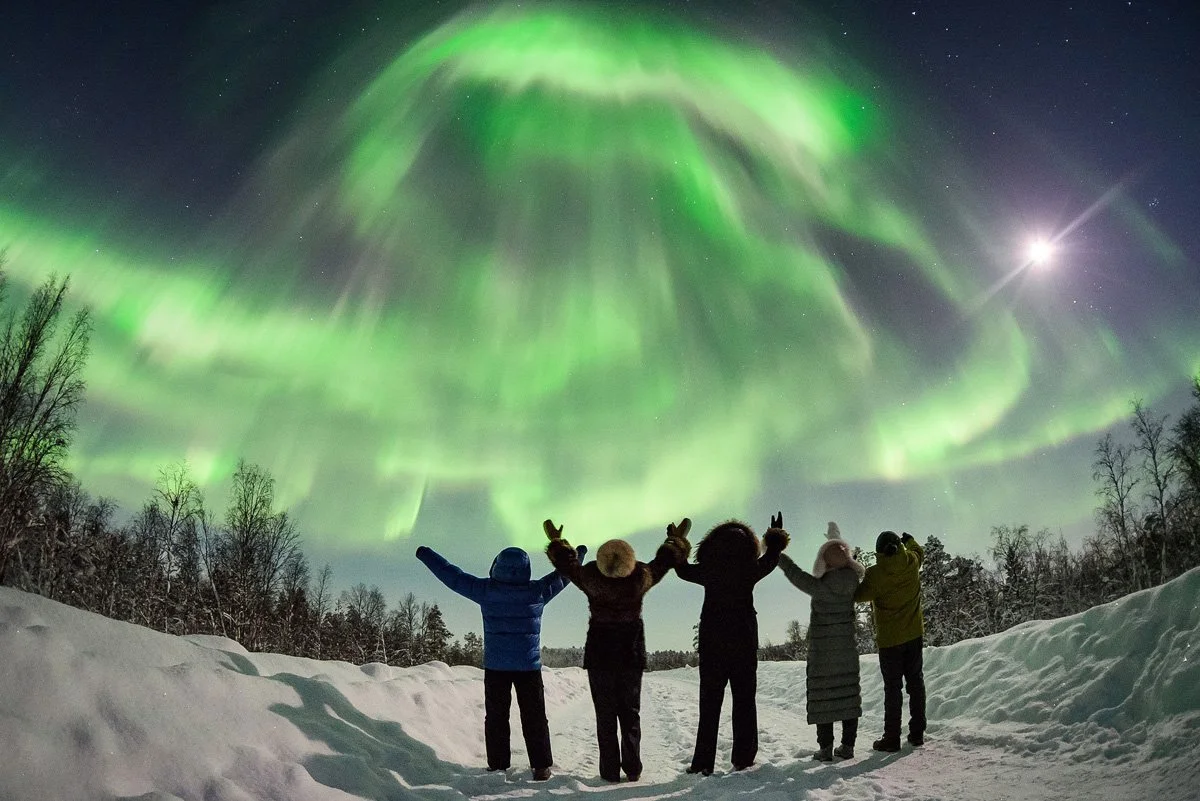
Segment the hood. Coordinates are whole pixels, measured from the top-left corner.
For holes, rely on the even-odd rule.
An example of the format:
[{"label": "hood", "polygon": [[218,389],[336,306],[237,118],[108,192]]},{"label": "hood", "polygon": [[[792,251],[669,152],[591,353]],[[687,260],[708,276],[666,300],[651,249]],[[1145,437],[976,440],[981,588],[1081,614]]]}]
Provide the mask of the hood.
[{"label": "hood", "polygon": [[902,550],[902,546],[901,537],[893,531],[887,530],[882,532],[877,536],[876,547],[876,552],[879,557],[883,557],[894,556]]},{"label": "hood", "polygon": [[696,548],[695,563],[725,566],[733,565],[738,566],[755,565],[760,555],[761,549],[759,539],[748,525],[738,520],[729,520],[717,525],[707,533]]},{"label": "hood", "polygon": [[826,555],[830,548],[837,547],[843,547],[849,557],[849,567],[853,569],[860,581],[864,578],[865,568],[853,558],[853,550],[847,542],[841,538],[840,530],[836,522],[830,521],[827,525],[826,541],[820,546],[814,564],[812,575],[816,578],[822,577],[828,570]]},{"label": "hood", "polygon": [[827,540],[820,548],[817,555],[812,573],[815,578],[821,578],[828,570],[825,557],[826,550],[837,545],[845,546],[847,553],[851,554],[848,565],[857,575],[860,582],[865,577],[865,568],[853,558],[853,550],[845,541],[838,539],[836,540]]},{"label": "hood", "polygon": [[529,555],[519,547],[508,547],[503,550],[495,557],[489,572],[490,577],[499,582],[516,584],[529,582],[531,574]]}]

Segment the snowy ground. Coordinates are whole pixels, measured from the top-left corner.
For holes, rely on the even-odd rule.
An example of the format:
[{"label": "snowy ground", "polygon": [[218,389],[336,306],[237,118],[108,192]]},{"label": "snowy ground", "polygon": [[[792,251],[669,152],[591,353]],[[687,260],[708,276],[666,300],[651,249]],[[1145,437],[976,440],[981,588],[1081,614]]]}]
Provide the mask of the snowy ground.
[{"label": "snowy ground", "polygon": [[[246,652],[232,641],[208,637],[178,638],[110,620],[0,587],[0,801],[110,799],[237,801],[328,799],[525,799],[590,794],[598,801],[674,798],[874,799],[1200,799],[1200,569],[1175,581],[1071,618],[1027,624],[1007,633],[925,652],[930,725],[926,747],[883,756],[869,749],[881,729],[881,689],[875,659],[863,658],[865,705],[857,759],[828,765],[812,762],[815,729],[804,722],[804,663],[763,663],[759,670],[760,764],[739,774],[722,767],[710,778],[685,774],[693,743],[698,679],[694,668],[646,674],[642,698],[644,774],[640,782],[611,785],[599,780],[586,674],[578,669],[546,670],[545,681],[556,768],[550,782],[531,782],[514,713],[514,767],[504,775],[483,771],[481,671],[435,663],[411,669],[331,663]],[[719,758],[728,761],[728,701]]]}]

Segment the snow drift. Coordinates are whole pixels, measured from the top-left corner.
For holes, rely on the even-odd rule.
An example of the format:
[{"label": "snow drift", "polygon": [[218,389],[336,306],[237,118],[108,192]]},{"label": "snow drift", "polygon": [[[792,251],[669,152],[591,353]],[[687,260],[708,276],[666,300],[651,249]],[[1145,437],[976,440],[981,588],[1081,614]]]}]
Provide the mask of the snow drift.
[{"label": "snow drift", "polygon": [[1024,624],[1001,634],[925,651],[930,726],[926,748],[885,755],[869,750],[881,729],[882,691],[875,658],[863,657],[864,716],[856,759],[825,766],[811,761],[816,732],[804,722],[804,664],[762,663],[759,675],[760,763],[748,771],[729,773],[728,700],[718,758],[727,766],[708,778],[686,775],[697,716],[698,673],[691,668],[646,675],[643,693],[643,780],[611,786],[598,778],[587,675],[579,669],[545,670],[546,693],[556,765],[550,782],[531,783],[514,713],[514,768],[494,775],[484,771],[482,671],[436,663],[405,669],[248,653],[235,642],[213,637],[176,637],[105,618],[11,589],[0,588],[0,799],[247,800],[525,798],[598,791],[620,801],[689,795],[703,800],[753,793],[757,799],[828,798],[872,799],[1123,798],[1200,799],[1200,577],[1200,568],[1169,583],[1065,619]]}]

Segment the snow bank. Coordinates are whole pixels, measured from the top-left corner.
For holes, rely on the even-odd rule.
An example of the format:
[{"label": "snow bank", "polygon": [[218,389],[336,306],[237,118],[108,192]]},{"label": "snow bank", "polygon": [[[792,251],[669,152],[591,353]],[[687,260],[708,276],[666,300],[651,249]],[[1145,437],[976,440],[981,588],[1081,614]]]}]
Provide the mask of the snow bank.
[{"label": "snow bank", "polygon": [[999,634],[928,651],[926,671],[936,677],[928,708],[932,718],[974,718],[989,722],[1055,723],[1066,727],[1087,722],[1123,732],[1200,708],[1200,575],[1199,568],[1163,586],[1137,593],[1068,618],[1026,623]]},{"label": "snow bank", "polygon": [[[0,799],[112,799],[238,801],[277,799],[511,798],[603,791],[612,799],[695,797],[906,799],[935,798],[1196,798],[1200,782],[1196,746],[1200,738],[1200,574],[1198,569],[1166,585],[1063,620],[1030,623],[999,635],[926,651],[930,728],[927,748],[884,756],[868,750],[881,725],[881,691],[875,659],[863,659],[864,706],[858,759],[826,766],[808,760],[816,738],[804,719],[804,663],[764,663],[759,669],[760,765],[743,773],[721,772],[705,779],[685,774],[696,724],[697,673],[693,668],[646,675],[643,696],[643,781],[608,786],[596,777],[594,727],[586,676],[580,669],[544,670],[556,768],[551,782],[531,784],[514,713],[514,767],[504,774],[483,771],[482,671],[433,663],[409,669],[254,654],[221,637],[174,637],[101,617],[7,588],[0,594]],[[719,753],[728,760],[728,703]]]}]

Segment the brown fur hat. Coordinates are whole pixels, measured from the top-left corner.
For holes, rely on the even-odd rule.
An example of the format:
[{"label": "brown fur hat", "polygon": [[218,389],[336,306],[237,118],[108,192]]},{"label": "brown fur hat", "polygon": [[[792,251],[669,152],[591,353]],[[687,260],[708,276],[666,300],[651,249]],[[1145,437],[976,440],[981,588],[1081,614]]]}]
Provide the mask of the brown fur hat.
[{"label": "brown fur hat", "polygon": [[697,564],[709,563],[715,565],[727,562],[735,564],[757,560],[760,554],[760,545],[758,537],[748,525],[739,520],[730,520],[719,524],[710,530],[695,548],[695,560]]},{"label": "brown fur hat", "polygon": [[602,544],[597,551],[596,558],[597,567],[602,575],[612,578],[625,578],[632,573],[636,565],[636,559],[634,550],[628,542],[620,539],[611,539]]}]

